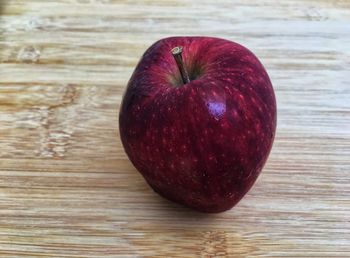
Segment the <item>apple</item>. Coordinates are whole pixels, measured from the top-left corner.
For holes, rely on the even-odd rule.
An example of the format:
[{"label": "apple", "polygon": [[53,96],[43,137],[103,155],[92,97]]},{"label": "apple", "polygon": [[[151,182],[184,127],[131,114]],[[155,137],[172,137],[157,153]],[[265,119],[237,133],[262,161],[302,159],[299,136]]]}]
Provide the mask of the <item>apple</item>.
[{"label": "apple", "polygon": [[246,48],[228,40],[210,37],[171,37],[160,40],[152,45],[144,54],[133,73],[124,95],[119,114],[119,126],[122,143],[130,160],[152,188],[163,197],[202,212],[216,213],[231,209],[249,190],[255,182],[267,159],[273,144],[276,126],[276,102],[273,88],[267,73],[255,55]]}]

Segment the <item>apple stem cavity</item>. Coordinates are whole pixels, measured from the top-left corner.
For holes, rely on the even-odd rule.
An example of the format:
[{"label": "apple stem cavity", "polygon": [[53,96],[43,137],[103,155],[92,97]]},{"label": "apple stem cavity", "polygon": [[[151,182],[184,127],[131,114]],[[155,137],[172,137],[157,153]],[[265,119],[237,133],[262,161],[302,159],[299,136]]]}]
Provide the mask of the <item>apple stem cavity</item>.
[{"label": "apple stem cavity", "polygon": [[184,84],[186,84],[190,82],[189,76],[184,64],[182,57],[182,52],[183,48],[181,46],[177,46],[171,50],[171,52],[175,60],[181,75],[182,80]]}]

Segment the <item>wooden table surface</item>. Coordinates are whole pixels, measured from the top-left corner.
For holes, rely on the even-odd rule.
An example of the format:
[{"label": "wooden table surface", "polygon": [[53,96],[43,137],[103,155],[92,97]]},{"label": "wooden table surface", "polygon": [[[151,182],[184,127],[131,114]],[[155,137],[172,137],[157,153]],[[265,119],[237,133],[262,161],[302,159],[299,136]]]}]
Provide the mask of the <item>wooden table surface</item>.
[{"label": "wooden table surface", "polygon": [[[0,257],[237,257],[350,257],[350,0],[338,0],[249,0],[226,1],[214,0],[195,1],[179,0],[163,1],[89,0],[31,1],[21,0],[0,0]],[[272,153],[255,186],[235,208],[225,213],[209,215],[194,212],[162,199],[149,188],[126,157],[119,138],[117,116],[122,96],[129,78],[138,60],[147,47],[158,39],[174,35],[210,35],[229,39],[247,46],[261,59],[269,73],[275,89],[278,105],[278,129]]]}]

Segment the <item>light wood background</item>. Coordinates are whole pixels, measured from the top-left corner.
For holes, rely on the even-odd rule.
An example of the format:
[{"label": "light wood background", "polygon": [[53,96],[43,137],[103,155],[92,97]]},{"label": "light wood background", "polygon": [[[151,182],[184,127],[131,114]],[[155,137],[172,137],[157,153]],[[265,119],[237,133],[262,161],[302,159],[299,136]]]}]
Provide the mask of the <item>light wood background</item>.
[{"label": "light wood background", "polygon": [[[190,1],[64,0],[54,1],[0,0],[0,257],[258,257],[350,257],[350,1],[346,0],[284,0]],[[255,186],[233,210],[215,215],[208,215],[197,213],[162,199],[149,188],[127,159],[119,138],[117,116],[125,86],[138,60],[147,47],[158,39],[173,35],[212,35],[236,41],[250,48],[262,61],[269,73],[275,89],[278,103],[278,132],[270,158]]]}]

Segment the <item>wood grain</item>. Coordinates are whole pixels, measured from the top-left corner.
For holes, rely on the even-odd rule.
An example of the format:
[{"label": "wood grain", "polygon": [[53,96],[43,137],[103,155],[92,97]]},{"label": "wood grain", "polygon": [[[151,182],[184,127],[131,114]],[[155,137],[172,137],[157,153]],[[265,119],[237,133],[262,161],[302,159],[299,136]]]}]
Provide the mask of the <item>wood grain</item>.
[{"label": "wood grain", "polygon": [[[0,7],[0,257],[270,257],[350,257],[350,1],[346,0],[250,0],[159,1],[95,0],[75,0],[44,1],[2,0]],[[119,140],[117,117],[120,102],[127,82],[137,61],[148,46],[158,39],[174,35],[208,35],[226,38],[243,44],[255,52],[267,68],[275,88],[278,104],[278,130],[273,150],[267,164],[253,189],[233,210],[217,215],[199,214],[164,200],[152,192],[127,159]]]}]

